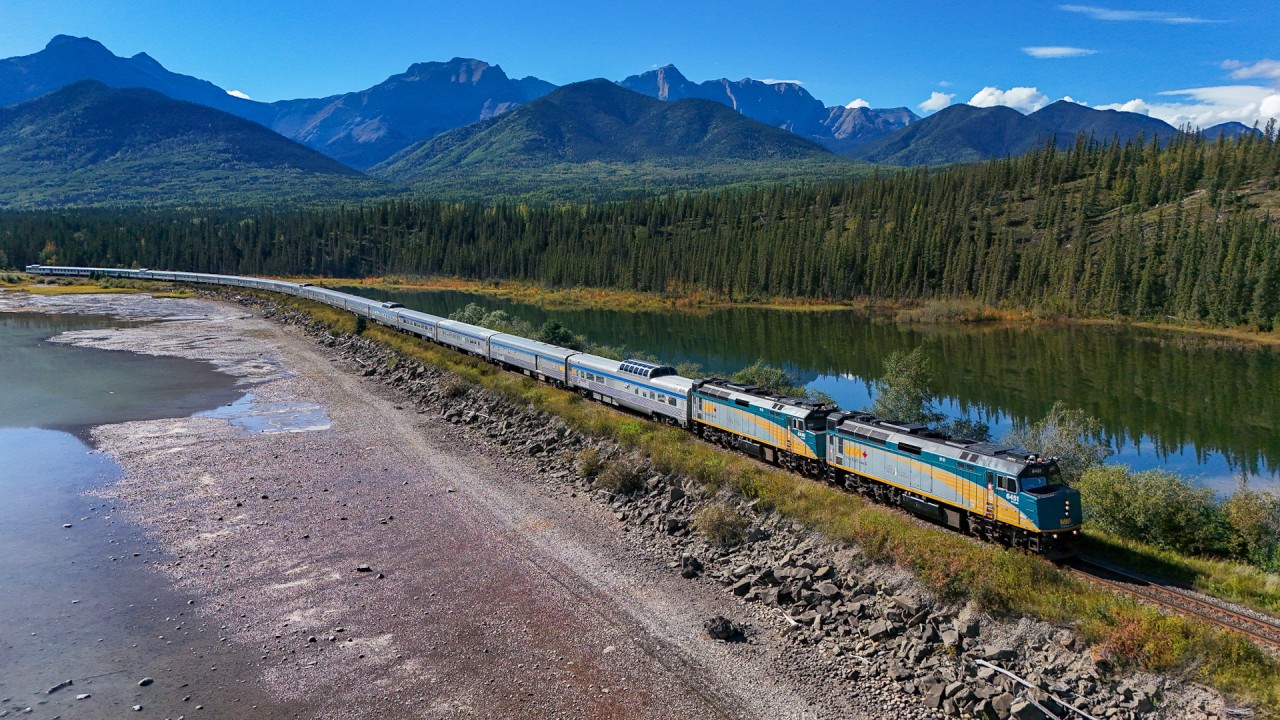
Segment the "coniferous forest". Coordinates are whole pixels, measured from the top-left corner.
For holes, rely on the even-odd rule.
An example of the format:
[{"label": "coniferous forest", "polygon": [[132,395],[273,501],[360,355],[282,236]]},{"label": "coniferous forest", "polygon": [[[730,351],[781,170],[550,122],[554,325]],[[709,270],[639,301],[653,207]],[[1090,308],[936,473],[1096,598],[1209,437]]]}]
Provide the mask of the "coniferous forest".
[{"label": "coniferous forest", "polygon": [[678,293],[705,290],[738,300],[784,296],[829,301],[863,298],[876,300],[969,299],[993,305],[1080,316],[1118,316],[1273,328],[1280,319],[1280,198],[1280,152],[1274,123],[1263,132],[1231,139],[1184,135],[1162,147],[1158,142],[1102,143],[1082,137],[1066,151],[1047,144],[1020,157],[938,170],[882,171],[868,178],[808,185],[661,195],[601,204],[542,206],[403,200],[302,210],[75,210],[0,214],[0,266],[32,263],[147,267],[246,274],[352,276],[439,275]]}]

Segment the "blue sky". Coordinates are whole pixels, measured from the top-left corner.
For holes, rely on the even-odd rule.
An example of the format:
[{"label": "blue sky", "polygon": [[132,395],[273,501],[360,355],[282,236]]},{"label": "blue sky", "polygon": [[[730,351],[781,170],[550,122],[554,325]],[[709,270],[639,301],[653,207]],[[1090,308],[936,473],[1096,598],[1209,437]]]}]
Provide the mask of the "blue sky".
[{"label": "blue sky", "polygon": [[34,53],[56,33],[93,37],[121,56],[145,51],[171,70],[200,77],[260,100],[321,96],[370,87],[415,62],[465,56],[499,64],[512,76],[534,75],[559,84],[596,76],[615,80],[671,62],[694,81],[723,77],[795,80],[830,106],[862,99],[877,107],[905,105],[922,114],[951,102],[1009,105],[1027,111],[1065,96],[1093,106],[1122,107],[1175,121],[1215,122],[1280,115],[1280,14],[1275,1],[1102,3],[917,1],[667,2],[558,1],[395,2],[312,1],[0,0],[0,57]]}]

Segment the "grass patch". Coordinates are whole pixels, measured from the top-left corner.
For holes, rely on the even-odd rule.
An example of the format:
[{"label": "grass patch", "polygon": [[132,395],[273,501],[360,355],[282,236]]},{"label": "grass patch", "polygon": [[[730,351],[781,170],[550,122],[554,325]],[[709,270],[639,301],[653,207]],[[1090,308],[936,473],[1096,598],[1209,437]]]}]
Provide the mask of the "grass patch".
[{"label": "grass patch", "polygon": [[615,494],[626,495],[632,495],[645,488],[645,479],[639,459],[625,457],[605,463],[596,477],[596,485]]},{"label": "grass patch", "polygon": [[600,452],[594,448],[586,448],[579,451],[575,456],[575,467],[580,476],[587,478],[593,478],[597,476],[603,468],[605,463],[604,459]]},{"label": "grass patch", "polygon": [[[995,615],[1024,616],[1070,625],[1116,667],[1182,674],[1258,706],[1266,717],[1280,717],[1280,663],[1247,640],[1179,616],[1166,616],[1151,608],[1079,580],[1039,557],[986,544],[926,524],[821,483],[776,470],[702,442],[682,430],[645,421],[603,405],[586,401],[576,394],[497,370],[485,361],[379,326],[371,326],[364,335],[408,357],[454,374],[516,404],[560,416],[569,426],[586,434],[611,439],[631,451],[644,453],[661,473],[682,473],[697,480],[709,495],[726,490],[800,522],[834,540],[858,545],[869,559],[896,564],[912,571],[920,582],[946,600],[974,602]],[[292,297],[284,302],[310,313],[332,333],[354,332],[356,322],[352,314]],[[622,463],[633,469],[636,464],[625,460],[608,463],[598,470],[603,476]]]},{"label": "grass patch", "polygon": [[19,286],[15,288],[34,295],[49,296],[54,296],[78,294],[131,294],[145,292],[137,288],[121,287],[103,287],[97,284],[83,283],[77,283],[68,285],[52,284],[31,284]]},{"label": "grass patch", "polygon": [[1192,557],[1161,550],[1150,545],[1108,534],[1095,529],[1086,528],[1084,550],[1091,556],[1140,570],[1148,574],[1177,581],[1204,593],[1232,601],[1265,613],[1280,616],[1280,576],[1241,562]]},{"label": "grass patch", "polygon": [[750,525],[749,520],[745,517],[730,503],[719,501],[708,504],[696,512],[692,525],[696,532],[711,545],[720,548],[730,548],[742,542]]},{"label": "grass patch", "polygon": [[94,280],[83,278],[39,278],[27,275],[0,275],[0,283],[6,285],[3,289],[23,291],[34,295],[53,296],[80,294],[126,294],[145,293],[158,298],[190,298],[195,296],[195,290],[166,283],[113,278],[105,278]]}]

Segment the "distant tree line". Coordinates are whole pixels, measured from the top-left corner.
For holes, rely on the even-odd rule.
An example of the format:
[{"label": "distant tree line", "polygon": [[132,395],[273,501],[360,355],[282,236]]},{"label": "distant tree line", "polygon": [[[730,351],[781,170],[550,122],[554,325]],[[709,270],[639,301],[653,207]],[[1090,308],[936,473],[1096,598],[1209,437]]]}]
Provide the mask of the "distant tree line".
[{"label": "distant tree line", "polygon": [[402,200],[319,209],[242,211],[96,210],[0,214],[0,249],[14,265],[36,262],[156,267],[232,273],[339,276],[434,275],[530,280],[554,286],[587,286],[673,293],[704,289],[736,300],[783,296],[819,299],[975,299],[988,304],[1083,316],[1168,318],[1271,329],[1280,319],[1280,230],[1274,220],[1280,204],[1280,154],[1274,122],[1262,133],[1231,139],[1184,135],[1163,146],[1158,142],[1101,143],[1082,136],[1066,151],[1047,144],[1019,157],[939,170],[885,171],[860,180],[656,196],[602,204],[542,206]]}]

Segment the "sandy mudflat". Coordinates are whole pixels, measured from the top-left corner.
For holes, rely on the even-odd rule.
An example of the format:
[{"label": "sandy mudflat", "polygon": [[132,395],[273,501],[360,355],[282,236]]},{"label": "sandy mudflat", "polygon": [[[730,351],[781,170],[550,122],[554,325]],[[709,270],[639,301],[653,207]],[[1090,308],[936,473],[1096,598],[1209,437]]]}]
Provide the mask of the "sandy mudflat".
[{"label": "sandy mudflat", "polygon": [[[254,317],[238,307],[201,300],[153,300],[134,297],[90,302],[94,310],[139,316],[187,318],[122,330],[74,333],[62,340],[88,345],[204,359],[244,379],[253,404],[231,410],[241,425],[216,416],[130,423],[95,428],[94,440],[123,466],[127,476],[104,491],[168,553],[160,566],[224,643],[260,659],[243,677],[299,716],[332,718],[417,717],[551,718],[880,717],[877,708],[848,697],[825,703],[822,677],[804,683],[785,667],[783,641],[766,626],[747,644],[723,644],[706,637],[701,624],[712,615],[742,616],[741,604],[712,585],[686,582],[627,533],[606,508],[587,497],[555,492],[523,463],[488,450],[465,431],[405,405],[374,380],[364,378],[296,329]],[[33,301],[47,310],[77,310],[75,298]],[[250,432],[250,427],[299,432]]]}]

